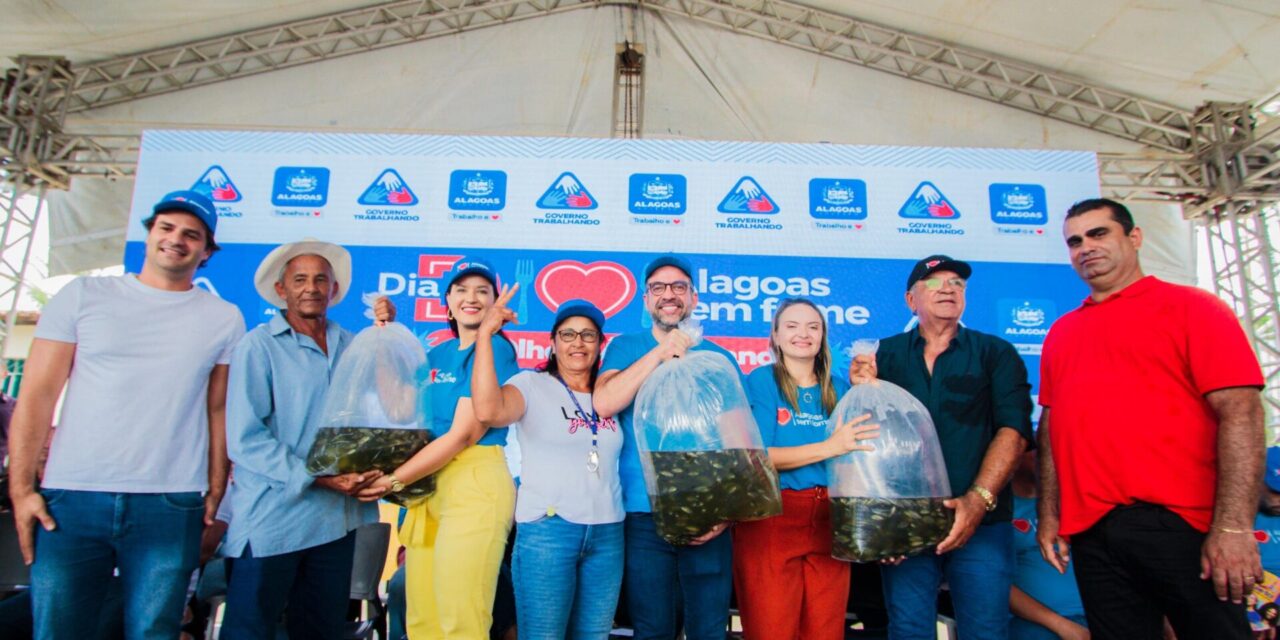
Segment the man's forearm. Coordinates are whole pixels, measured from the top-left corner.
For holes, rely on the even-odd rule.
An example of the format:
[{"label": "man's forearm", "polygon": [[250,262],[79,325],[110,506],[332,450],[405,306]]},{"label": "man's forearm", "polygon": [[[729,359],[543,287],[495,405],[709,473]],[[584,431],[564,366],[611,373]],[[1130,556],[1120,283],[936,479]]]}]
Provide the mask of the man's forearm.
[{"label": "man's forearm", "polygon": [[[1013,428],[999,428],[995,437],[989,445],[978,473],[974,480],[974,484],[982,487],[997,495],[1007,484],[1027,447],[1027,441]],[[953,492],[960,488],[953,487]]]},{"label": "man's forearm", "polygon": [[10,464],[9,473],[10,494],[16,496],[28,494],[35,491],[37,474],[39,467],[39,454],[47,438],[51,427],[55,404],[36,397],[34,393],[24,394],[23,401],[18,403],[12,417],[8,435]]},{"label": "man's forearm", "polygon": [[625,369],[607,376],[598,381],[593,393],[593,407],[603,417],[615,416],[630,406],[647,376],[662,362],[656,351],[651,351]]},{"label": "man's forearm", "polygon": [[1219,423],[1217,445],[1217,481],[1213,527],[1251,532],[1260,493],[1265,464],[1265,438],[1263,424],[1263,412],[1259,391],[1252,388],[1231,388],[1208,393],[1206,398],[1217,415]]},{"label": "man's forearm", "polygon": [[1043,520],[1048,517],[1057,518],[1059,511],[1059,488],[1057,475],[1051,447],[1049,415],[1049,409],[1043,409],[1037,433],[1038,496],[1037,509],[1039,518]]}]

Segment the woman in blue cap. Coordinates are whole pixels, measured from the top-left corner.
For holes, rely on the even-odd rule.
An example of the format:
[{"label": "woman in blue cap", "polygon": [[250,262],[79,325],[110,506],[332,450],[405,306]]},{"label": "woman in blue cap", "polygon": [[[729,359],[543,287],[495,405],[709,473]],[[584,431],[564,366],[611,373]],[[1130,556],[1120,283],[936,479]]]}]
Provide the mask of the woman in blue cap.
[{"label": "woman in blue cap", "polygon": [[[489,637],[496,586],[515,503],[515,488],[504,455],[507,428],[490,428],[477,419],[471,398],[471,376],[477,361],[477,340],[482,320],[495,303],[498,284],[495,270],[485,261],[465,258],[456,263],[445,292],[449,326],[455,338],[434,347],[428,354],[429,384],[427,390],[433,440],[416,455],[360,493],[363,499],[374,500],[434,473],[437,490],[430,498],[410,508],[398,533],[406,548],[406,625],[410,639],[459,638],[479,639]],[[518,371],[514,349],[505,338],[493,341],[485,334],[487,373],[504,381]]]},{"label": "woman in blue cap", "polygon": [[575,299],[559,306],[551,331],[552,349],[546,363],[537,370],[518,373],[501,386],[493,362],[497,335],[506,322],[518,320],[506,306],[517,286],[502,294],[480,325],[471,387],[475,415],[484,424],[512,424],[522,451],[521,482],[515,513],[517,528],[512,566],[519,635],[522,640],[603,639],[609,637],[622,579],[624,553],[622,496],[617,466],[623,438],[614,418],[602,418],[593,410],[592,393],[599,368],[599,358],[604,341],[604,314],[590,302]]}]

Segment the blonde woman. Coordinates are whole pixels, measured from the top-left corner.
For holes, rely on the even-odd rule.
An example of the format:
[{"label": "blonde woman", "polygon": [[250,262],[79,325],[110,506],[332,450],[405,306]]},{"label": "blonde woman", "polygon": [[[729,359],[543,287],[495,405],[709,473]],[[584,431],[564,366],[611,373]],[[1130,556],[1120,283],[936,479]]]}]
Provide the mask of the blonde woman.
[{"label": "blonde woman", "polygon": [[734,532],[734,583],[742,617],[744,637],[750,640],[842,640],[850,579],[849,565],[831,557],[832,532],[825,461],[849,452],[874,449],[863,441],[878,437],[878,425],[864,424],[871,416],[861,416],[841,425],[828,437],[826,424],[840,396],[850,387],[845,381],[831,375],[832,362],[825,320],[819,309],[809,300],[792,299],[782,302],[772,324],[770,343],[775,363],[754,370],[747,378],[747,393],[768,454],[779,472],[784,512],[774,518],[738,524]]}]

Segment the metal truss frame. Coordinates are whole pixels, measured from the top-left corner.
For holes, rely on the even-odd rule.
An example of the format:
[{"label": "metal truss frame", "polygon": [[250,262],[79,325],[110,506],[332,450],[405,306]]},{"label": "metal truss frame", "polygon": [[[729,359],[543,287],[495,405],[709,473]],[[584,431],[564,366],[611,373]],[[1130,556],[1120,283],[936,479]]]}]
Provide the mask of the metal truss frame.
[{"label": "metal truss frame", "polygon": [[1277,283],[1280,279],[1280,263],[1277,259],[1275,239],[1280,238],[1280,219],[1273,205],[1264,209],[1253,202],[1232,201],[1218,206],[1206,217],[1204,227],[1213,281],[1217,294],[1235,310],[1258,355],[1266,385],[1263,396],[1272,430],[1280,420],[1280,303],[1277,299]]},{"label": "metal truss frame", "polygon": [[261,73],[522,20],[600,5],[603,0],[403,0],[237,33],[77,66],[74,81],[65,91],[50,96],[70,112],[77,112]]},{"label": "metal truss frame", "polygon": [[5,312],[0,328],[0,361],[17,320],[17,305],[22,293],[31,256],[35,231],[44,207],[44,196],[47,188],[45,184],[31,185],[18,180],[0,184],[0,213],[3,217],[3,223],[0,227],[0,306]]}]

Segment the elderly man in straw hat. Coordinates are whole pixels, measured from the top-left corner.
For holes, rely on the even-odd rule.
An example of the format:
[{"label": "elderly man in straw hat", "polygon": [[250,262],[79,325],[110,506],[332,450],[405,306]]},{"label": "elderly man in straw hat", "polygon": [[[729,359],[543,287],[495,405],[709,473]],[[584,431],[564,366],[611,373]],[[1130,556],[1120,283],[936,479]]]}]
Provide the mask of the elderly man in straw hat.
[{"label": "elderly man in straw hat", "polygon": [[[356,527],[377,520],[376,505],[357,501],[354,494],[378,476],[378,472],[311,477],[305,469],[305,459],[319,428],[318,420],[331,375],[353,334],[327,318],[328,309],[342,300],[351,284],[351,256],[342,246],[309,239],[277,247],[262,261],[255,275],[255,288],[265,300],[283,311],[247,333],[233,354],[227,404],[228,449],[235,466],[236,491],[232,492],[233,512],[225,546],[227,556],[233,558],[223,630],[225,637],[273,639],[281,614],[287,609],[290,638],[324,639],[341,637],[349,592]],[[375,303],[375,318],[380,324],[394,319],[395,308],[384,296]]]}]

